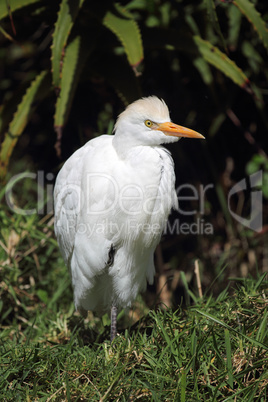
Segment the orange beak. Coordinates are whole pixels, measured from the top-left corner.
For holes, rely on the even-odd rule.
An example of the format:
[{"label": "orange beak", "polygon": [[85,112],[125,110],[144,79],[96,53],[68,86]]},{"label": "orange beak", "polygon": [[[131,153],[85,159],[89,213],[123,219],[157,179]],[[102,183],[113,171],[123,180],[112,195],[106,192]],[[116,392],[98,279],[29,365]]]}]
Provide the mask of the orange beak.
[{"label": "orange beak", "polygon": [[166,122],[164,123],[160,123],[156,129],[163,132],[166,135],[178,137],[196,138],[203,139],[206,137],[195,131],[182,126],[180,126],[171,122]]}]

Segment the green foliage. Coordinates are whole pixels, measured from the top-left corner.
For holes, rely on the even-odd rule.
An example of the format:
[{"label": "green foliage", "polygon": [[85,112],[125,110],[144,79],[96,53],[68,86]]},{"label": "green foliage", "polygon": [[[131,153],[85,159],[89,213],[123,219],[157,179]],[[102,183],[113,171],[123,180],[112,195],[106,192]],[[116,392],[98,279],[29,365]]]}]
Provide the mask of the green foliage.
[{"label": "green foliage", "polygon": [[78,13],[82,5],[84,0],[82,0],[79,2],[73,2],[72,4],[66,0],[61,3],[55,28],[53,36],[53,40],[51,48],[51,59],[52,69],[53,83],[55,87],[60,87],[61,65],[63,57],[63,53],[67,43],[68,38]]},{"label": "green foliage", "polygon": [[10,1],[2,1],[0,4],[0,20],[10,15],[10,13],[20,9],[28,6],[34,3],[38,3],[42,0],[12,0],[12,4],[10,4]]},{"label": "green foliage", "polygon": [[261,17],[260,13],[257,12],[255,8],[253,3],[252,3],[248,0],[235,0],[234,3],[240,10],[251,23],[258,34],[263,43],[267,49],[268,51],[268,30],[266,26],[265,22]]},{"label": "green foliage", "polygon": [[17,112],[14,115],[12,120],[9,125],[8,130],[5,135],[4,141],[1,145],[0,154],[1,168],[0,179],[5,178],[7,170],[10,157],[17,142],[19,137],[22,133],[30,119],[30,118],[34,111],[34,107],[36,102],[45,97],[50,89],[50,84],[48,74],[46,71],[43,71],[32,81],[30,86],[23,97],[21,102],[18,106]]},{"label": "green foliage", "polygon": [[[180,51],[180,64],[185,54],[190,58],[192,65],[198,70],[206,86],[214,87],[217,81],[209,65],[228,77],[236,84],[254,94],[255,100],[261,101],[262,96],[256,85],[250,85],[250,69],[239,66],[240,61],[235,60],[229,56],[228,45],[237,46],[242,24],[242,14],[246,17],[267,48],[268,35],[265,23],[254,4],[247,0],[239,0],[232,3],[224,2],[216,8],[214,2],[207,0],[197,5],[179,2],[172,8],[172,3],[164,2],[158,8],[145,1],[130,1],[124,7],[117,3],[107,2],[100,4],[93,4],[79,0],[72,2],[64,0],[54,5],[32,0],[16,0],[11,2],[2,2],[0,8],[0,20],[5,25],[1,28],[7,40],[12,37],[7,29],[9,22],[13,25],[14,17],[24,17],[24,12],[30,11],[31,21],[42,21],[53,29],[51,52],[47,74],[51,74],[49,86],[54,87],[56,96],[53,100],[55,109],[54,124],[58,139],[56,147],[59,156],[61,152],[62,129],[67,124],[70,113],[74,107],[73,102],[78,86],[83,82],[86,73],[87,79],[98,73],[112,85],[126,103],[140,96],[141,92],[135,74],[144,57],[144,45],[146,53],[152,46],[160,52],[167,48],[173,52]],[[22,98],[16,106],[27,118],[16,136],[18,137],[30,121],[36,104],[34,97],[30,98],[29,92],[27,97]],[[254,66],[255,74],[260,72],[264,61],[256,50],[249,47],[249,41],[243,43],[248,63],[252,64],[252,54],[255,53],[259,64]],[[222,31],[222,25],[218,14],[226,10],[229,27],[228,38]],[[8,164],[16,141],[9,148],[8,152],[2,150],[1,159],[5,169]],[[43,74],[36,63],[35,76]],[[122,63],[122,51],[126,56],[127,63]],[[7,131],[5,143],[11,142]],[[46,96],[52,97],[48,87]],[[205,30],[201,28],[204,23],[208,24]],[[10,114],[5,107],[3,113]],[[6,172],[4,168],[2,175],[2,179]],[[11,117],[10,124],[15,124]],[[258,107],[264,107],[260,102]]]},{"label": "green foliage", "polygon": [[212,46],[209,42],[202,39],[198,36],[194,36],[194,41],[197,46],[199,51],[203,57],[205,61],[206,61],[221,71],[227,76],[233,80],[236,84],[242,87],[246,87],[248,84],[248,80],[243,71],[239,68],[237,66],[233,61],[229,59],[229,57],[214,46]]},{"label": "green foliage", "polygon": [[[175,282],[177,271],[182,270],[179,283],[185,295],[186,309],[151,312],[132,327],[121,331],[112,346],[109,342],[109,319],[92,317],[84,322],[74,312],[70,279],[53,236],[52,216],[21,215],[4,207],[0,209],[0,304],[1,394],[7,400],[178,400],[182,401],[211,400],[263,401],[267,399],[267,276],[263,273],[267,268],[266,226],[258,236],[249,229],[242,228],[233,220],[228,208],[226,195],[233,183],[262,169],[263,179],[258,187],[268,198],[267,131],[268,126],[267,99],[267,8],[263,2],[245,0],[225,1],[159,1],[133,0],[120,4],[113,2],[12,0],[0,2],[0,96],[1,174],[3,178],[22,171],[43,168],[56,174],[59,162],[54,149],[57,134],[57,150],[65,158],[79,146],[98,133],[111,132],[113,122],[123,106],[143,95],[155,94],[165,99],[171,110],[172,120],[195,128],[206,136],[206,143],[191,149],[191,142],[182,141],[172,150],[178,175],[178,182],[214,183],[213,195],[205,199],[204,218],[213,224],[214,236],[165,236],[163,246],[168,283]],[[36,208],[36,195],[30,184],[25,182],[14,189],[12,196],[22,208]],[[191,271],[193,257],[200,256],[202,284],[206,291],[204,299],[199,299],[194,290],[194,277]],[[250,211],[247,202],[239,193],[233,211]],[[141,302],[136,304],[132,318],[148,308]],[[172,295],[180,301],[179,289],[175,287]],[[0,198],[4,205],[5,189],[0,189]],[[263,204],[264,224],[268,209]],[[196,209],[195,200],[186,207]]]},{"label": "green foliage", "polygon": [[[112,344],[108,341],[109,329],[102,328],[98,335],[92,328],[95,321],[87,322],[85,327],[82,320],[72,315],[73,309],[69,309],[66,296],[71,297],[65,269],[59,259],[57,246],[51,237],[50,228],[46,234],[46,240],[39,245],[37,239],[43,234],[45,220],[39,223],[35,216],[31,218],[31,234],[36,240],[28,256],[27,262],[21,265],[23,253],[26,259],[27,242],[23,240],[22,233],[30,221],[28,217],[17,223],[16,232],[19,236],[7,253],[1,252],[1,281],[5,281],[1,289],[1,321],[2,329],[0,337],[1,369],[0,391],[6,400],[22,400],[33,399],[44,400],[77,399],[96,400],[129,400],[133,399],[152,400],[212,400],[263,401],[267,396],[268,343],[267,330],[267,273],[257,277],[257,281],[249,278],[238,284],[231,298],[226,290],[215,299],[209,296],[201,299],[196,296],[194,304],[185,309],[151,311],[132,327],[121,331]],[[35,271],[30,267],[36,265],[35,252],[41,264]],[[15,262],[13,268],[7,260],[11,258]],[[4,221],[6,226],[10,224],[8,216]],[[1,241],[6,241],[6,237],[1,235]]]},{"label": "green foliage", "polygon": [[128,59],[130,65],[134,68],[140,64],[143,59],[143,49],[141,36],[139,28],[137,24],[129,12],[128,12],[116,2],[115,7],[115,12],[111,13],[110,11],[107,12],[103,20],[104,25],[112,31],[118,38],[122,44],[127,55]]},{"label": "green foliage", "polygon": [[58,152],[58,156],[60,156],[60,146],[62,129],[65,124],[67,120],[69,110],[73,99],[74,91],[75,91],[80,73],[89,54],[91,49],[90,46],[86,48],[83,42],[83,38],[77,34],[68,45],[66,49],[64,58],[62,64],[62,69],[60,85],[60,90],[59,95],[57,99],[54,123],[55,129],[58,135],[58,140],[56,148]]},{"label": "green foliage", "polygon": [[252,158],[248,163],[246,167],[247,174],[250,175],[255,173],[259,171],[262,171],[262,182],[258,183],[258,187],[262,190],[264,197],[268,198],[268,159],[266,155],[264,154],[257,154],[252,157]]},{"label": "green foliage", "polygon": [[[54,31],[51,49],[51,59],[52,81],[55,88],[57,97],[55,105],[55,119],[54,124],[58,137],[57,151],[60,156],[60,145],[62,129],[66,123],[71,106],[74,94],[86,61],[89,55],[93,49],[100,45],[98,42],[98,31],[102,25],[108,27],[119,39],[122,43],[130,64],[135,69],[141,61],[143,57],[142,43],[138,26],[129,13],[126,13],[122,7],[116,4],[116,14],[120,13],[120,16],[114,14],[107,9],[102,21],[101,11],[96,8],[89,9],[85,7],[83,11],[87,13],[89,20],[85,20],[82,14],[83,1],[70,3],[64,0],[61,3]],[[29,121],[35,105],[35,100],[28,92],[18,107],[27,118],[21,127],[17,137],[19,136]],[[11,4],[9,13],[7,8],[0,9],[0,12],[3,18],[15,11],[20,8],[26,7],[33,3],[31,0],[27,2],[19,2]],[[8,165],[11,154],[15,145],[14,140],[7,151],[4,143],[1,158],[4,168]],[[49,6],[42,8],[37,3],[35,12],[46,14],[49,10]],[[6,169],[2,171],[2,180],[6,173]],[[11,136],[7,132],[6,137]],[[8,138],[4,142],[10,142]],[[48,82],[46,88],[49,89]],[[129,98],[125,95],[125,99]]]}]

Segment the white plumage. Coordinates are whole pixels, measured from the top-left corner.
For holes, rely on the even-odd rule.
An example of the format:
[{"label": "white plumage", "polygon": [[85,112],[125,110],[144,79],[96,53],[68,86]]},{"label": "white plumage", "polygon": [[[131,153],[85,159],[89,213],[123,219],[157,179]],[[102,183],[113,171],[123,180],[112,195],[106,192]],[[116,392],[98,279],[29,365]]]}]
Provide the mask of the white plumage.
[{"label": "white plumage", "polygon": [[175,142],[181,137],[204,138],[201,134],[171,123],[168,109],[163,100],[153,97],[143,98],[129,105],[116,122],[114,136],[103,135],[88,142],[68,159],[59,173],[56,181],[54,193],[55,213],[55,232],[63,258],[71,273],[74,292],[75,307],[80,310],[106,311],[113,307],[111,336],[113,340],[116,330],[116,308],[124,308],[130,306],[139,292],[145,290],[147,281],[152,284],[155,272],[153,254],[172,208],[177,208],[177,198],[175,190],[175,175],[171,155],[161,144]]}]

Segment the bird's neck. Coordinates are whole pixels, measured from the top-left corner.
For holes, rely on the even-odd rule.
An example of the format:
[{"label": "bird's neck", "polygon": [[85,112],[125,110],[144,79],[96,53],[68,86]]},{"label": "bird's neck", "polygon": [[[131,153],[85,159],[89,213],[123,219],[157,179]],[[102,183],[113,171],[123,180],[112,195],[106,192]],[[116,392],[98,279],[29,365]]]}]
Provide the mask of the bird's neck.
[{"label": "bird's neck", "polygon": [[131,140],[128,139],[118,133],[117,132],[114,136],[112,143],[115,150],[117,154],[120,159],[129,159],[130,154],[133,154],[133,150],[138,147],[140,147],[140,145],[135,143],[135,141]]}]

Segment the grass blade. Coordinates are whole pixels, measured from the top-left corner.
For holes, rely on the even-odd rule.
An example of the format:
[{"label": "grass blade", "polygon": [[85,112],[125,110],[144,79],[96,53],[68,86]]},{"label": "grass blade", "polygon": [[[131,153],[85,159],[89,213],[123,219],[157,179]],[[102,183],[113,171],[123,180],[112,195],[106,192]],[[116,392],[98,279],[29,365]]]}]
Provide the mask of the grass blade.
[{"label": "grass blade", "polygon": [[185,402],[186,400],[186,371],[184,370],[182,370],[181,377],[181,389],[180,400],[181,402]]},{"label": "grass blade", "polygon": [[232,370],[232,363],[231,346],[230,337],[230,333],[228,329],[224,329],[225,342],[226,350],[227,364],[228,382],[232,390],[233,388],[233,384],[234,382]]},{"label": "grass blade", "polygon": [[186,305],[189,306],[190,304],[190,292],[187,281],[185,274],[183,271],[180,271],[181,277],[182,282],[185,288],[185,297]]},{"label": "grass blade", "polygon": [[229,330],[229,331],[237,333],[240,336],[252,343],[256,346],[260,347],[264,349],[268,350],[268,345],[266,345],[262,343],[255,339],[253,339],[239,331],[231,327],[227,324],[223,322],[215,317],[207,313],[201,311],[197,309],[195,309],[196,312],[211,320]]},{"label": "grass blade", "polygon": [[268,327],[268,311],[266,311],[264,315],[261,323],[258,330],[256,338],[258,341],[262,342],[262,341],[265,337],[267,333]]}]

